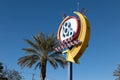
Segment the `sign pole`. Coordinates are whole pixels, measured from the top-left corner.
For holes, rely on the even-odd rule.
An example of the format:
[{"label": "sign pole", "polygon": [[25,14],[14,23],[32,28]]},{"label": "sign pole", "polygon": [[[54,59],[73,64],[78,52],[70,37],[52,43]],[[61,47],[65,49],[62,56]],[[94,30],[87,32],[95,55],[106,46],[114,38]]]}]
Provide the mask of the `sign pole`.
[{"label": "sign pole", "polygon": [[68,80],[72,80],[72,62],[68,62]]},{"label": "sign pole", "polygon": [[[79,63],[78,59],[79,59],[87,47],[88,45],[90,34],[90,25],[88,20],[87,17],[85,17],[82,13],[78,12],[74,12],[75,15],[76,13],[77,17],[72,16],[68,16],[64,18],[64,19],[61,23],[58,30],[57,38],[59,42],[56,45],[55,43],[54,52],[59,52],[59,51],[61,52],[62,50],[62,53],[67,53],[66,60],[69,61],[68,64],[68,80],[73,80],[72,64],[72,62],[75,63]],[[78,4],[78,10],[79,8],[79,2]],[[65,50],[67,51],[64,51]]]}]

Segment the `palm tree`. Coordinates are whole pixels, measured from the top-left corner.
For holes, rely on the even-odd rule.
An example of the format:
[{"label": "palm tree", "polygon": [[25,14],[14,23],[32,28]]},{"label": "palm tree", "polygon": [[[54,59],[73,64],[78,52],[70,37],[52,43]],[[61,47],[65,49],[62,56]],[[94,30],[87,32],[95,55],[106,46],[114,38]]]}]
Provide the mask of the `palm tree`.
[{"label": "palm tree", "polygon": [[120,80],[120,65],[119,63],[117,70],[116,69],[113,73],[115,74],[112,75],[119,77],[115,80]]},{"label": "palm tree", "polygon": [[67,63],[67,62],[63,56],[62,58],[62,55],[58,53],[53,53],[52,45],[56,42],[56,39],[57,41],[55,34],[53,33],[52,35],[46,34],[48,35],[45,35],[41,32],[39,33],[35,36],[32,36],[32,37],[34,41],[28,40],[30,39],[25,39],[25,43],[26,42],[31,46],[27,48],[25,48],[21,49],[28,53],[27,55],[22,57],[18,59],[18,65],[22,66],[20,67],[22,68],[27,67],[31,68],[34,64],[35,66],[35,70],[38,66],[41,70],[40,75],[41,80],[45,80],[46,74],[46,66],[48,61],[55,69],[58,68],[58,64],[59,65],[64,68]]}]

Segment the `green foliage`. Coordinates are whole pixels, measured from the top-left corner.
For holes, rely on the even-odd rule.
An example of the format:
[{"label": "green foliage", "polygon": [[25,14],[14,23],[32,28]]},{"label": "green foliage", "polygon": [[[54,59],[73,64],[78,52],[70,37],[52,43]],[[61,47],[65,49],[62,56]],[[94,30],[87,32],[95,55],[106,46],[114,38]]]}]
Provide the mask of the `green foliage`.
[{"label": "green foliage", "polygon": [[21,68],[28,67],[30,68],[33,67],[34,64],[36,70],[37,67],[41,69],[41,76],[42,76],[41,80],[44,80],[46,72],[46,67],[47,61],[50,62],[50,63],[55,69],[58,68],[58,64],[62,67],[64,68],[66,66],[67,62],[63,56],[62,58],[62,55],[58,53],[58,54],[53,53],[53,45],[57,40],[56,35],[54,33],[50,35],[51,34],[44,35],[41,31],[40,33],[36,34],[38,35],[32,36],[33,40],[25,39],[25,42],[29,44],[31,46],[29,47],[21,49],[27,53],[25,56],[24,56],[18,59],[18,65],[22,66],[21,67]]},{"label": "green foliage", "polygon": [[[18,59],[18,65],[22,66],[20,67],[22,68],[27,67],[31,68],[34,64],[36,69],[38,66],[40,69],[41,65],[41,62],[43,58],[48,60],[54,68],[57,68],[59,63],[62,67],[65,67],[66,61],[61,55],[62,54],[58,54],[50,53],[53,51],[52,46],[56,41],[57,39],[54,33],[51,35],[49,34],[45,35],[41,32],[36,35],[37,36],[32,36],[32,37],[34,41],[28,39],[24,39],[26,43],[27,43],[31,46],[27,48],[23,48],[22,50],[23,50],[27,53],[28,53],[27,55],[22,57]],[[57,63],[58,61],[58,65]]]},{"label": "green foliage", "polygon": [[15,70],[4,70],[2,74],[3,74],[4,77],[8,78],[8,80],[21,80],[22,78],[19,72]]},{"label": "green foliage", "polygon": [[0,76],[0,80],[21,80],[22,78],[22,77],[18,71],[14,70],[7,69],[7,65],[5,70],[3,67],[4,67],[2,63],[0,61],[0,66],[2,66],[1,70],[2,69]]},{"label": "green foliage", "polygon": [[119,63],[117,70],[115,70],[113,75],[117,77],[119,77],[115,80],[120,80],[120,65]]}]

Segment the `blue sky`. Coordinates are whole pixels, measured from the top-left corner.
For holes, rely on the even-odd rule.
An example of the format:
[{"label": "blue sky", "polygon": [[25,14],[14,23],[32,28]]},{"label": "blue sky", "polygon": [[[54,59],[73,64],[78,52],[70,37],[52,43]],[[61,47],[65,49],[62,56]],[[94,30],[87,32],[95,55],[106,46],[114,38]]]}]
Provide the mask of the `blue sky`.
[{"label": "blue sky", "polygon": [[[39,69],[35,71],[34,69],[30,69],[28,68],[22,69],[16,64],[19,57],[21,57],[25,55],[25,53],[20,49],[28,46],[24,41],[23,39],[27,38],[28,39],[32,39],[30,35],[35,35],[37,31],[40,31],[46,33],[51,32],[49,33],[57,32],[58,27],[62,20],[62,14],[65,13],[68,15],[74,15],[73,12],[77,10],[77,2],[81,3],[80,4],[80,9],[85,7],[88,11],[86,15],[88,18],[90,22],[91,26],[91,34],[90,39],[89,46],[86,50],[83,55],[79,60],[81,64],[73,64],[73,80],[114,80],[115,78],[113,75],[114,70],[116,69],[118,64],[120,64],[120,36],[119,38],[120,30],[120,4],[119,6],[120,0],[0,0],[0,61],[7,65],[9,69],[15,69],[22,73],[23,77],[24,76],[25,80],[30,80],[32,76],[33,75],[30,73],[35,73],[36,80],[39,80]],[[47,80],[67,80],[67,68],[63,69],[59,68],[55,71],[48,63],[47,74]]]}]

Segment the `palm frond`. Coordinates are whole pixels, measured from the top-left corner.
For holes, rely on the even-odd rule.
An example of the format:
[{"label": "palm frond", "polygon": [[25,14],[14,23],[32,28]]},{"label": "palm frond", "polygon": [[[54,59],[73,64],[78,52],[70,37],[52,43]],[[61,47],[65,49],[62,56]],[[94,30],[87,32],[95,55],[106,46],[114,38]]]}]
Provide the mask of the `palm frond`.
[{"label": "palm frond", "polygon": [[53,49],[52,50],[52,46],[56,41],[57,39],[54,33],[52,35],[48,34],[46,36],[41,32],[39,33],[35,36],[33,36],[33,38],[37,43],[40,49],[43,51],[51,52]]},{"label": "palm frond", "polygon": [[39,36],[32,36],[36,43],[39,45],[41,44],[41,42],[39,38]]},{"label": "palm frond", "polygon": [[17,64],[21,66],[21,68],[27,67],[31,68],[33,64],[35,64],[39,59],[39,57],[35,55],[30,55],[28,56],[29,55],[22,57],[18,59],[18,63]]},{"label": "palm frond", "polygon": [[39,49],[42,49],[40,50],[45,51],[45,47],[46,43],[45,40],[46,42],[45,35],[41,32],[39,33],[35,36],[33,36],[33,38],[37,43],[39,47]]},{"label": "palm frond", "polygon": [[41,65],[41,61],[37,63],[36,63],[35,68],[36,70],[38,66],[40,69]]},{"label": "palm frond", "polygon": [[52,48],[53,44],[57,41],[57,39],[54,33],[51,35],[48,34],[46,37],[46,42],[47,46],[46,44],[46,50],[52,51],[54,49]]},{"label": "palm frond", "polygon": [[39,50],[35,50],[34,48],[22,48],[22,50],[24,50],[26,52],[32,54],[30,53],[35,54],[41,56],[41,53],[37,51]]},{"label": "palm frond", "polygon": [[54,66],[56,65],[54,65],[56,62],[57,66],[59,65],[57,64],[58,62],[60,66],[64,68],[67,64],[67,62],[64,57],[63,58],[61,54],[50,54],[48,57],[48,61],[50,62],[53,67],[58,68]]},{"label": "palm frond", "polygon": [[66,68],[64,67],[67,66],[67,62],[64,58],[60,57],[58,58],[56,58],[56,60],[62,68]]},{"label": "palm frond", "polygon": [[39,49],[37,44],[33,42],[28,39],[24,39],[25,41],[26,42],[32,47],[36,49],[37,51]]},{"label": "palm frond", "polygon": [[47,59],[49,62],[54,68],[55,69],[59,68],[58,67],[57,61],[53,58],[52,57],[48,57],[48,59]]}]

